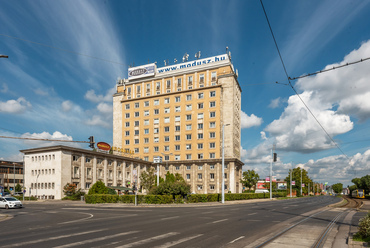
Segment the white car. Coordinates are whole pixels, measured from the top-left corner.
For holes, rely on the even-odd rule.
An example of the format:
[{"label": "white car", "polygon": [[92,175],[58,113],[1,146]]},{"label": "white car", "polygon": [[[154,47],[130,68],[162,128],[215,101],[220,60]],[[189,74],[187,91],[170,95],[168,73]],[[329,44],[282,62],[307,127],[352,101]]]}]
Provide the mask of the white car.
[{"label": "white car", "polygon": [[6,208],[4,209],[13,208],[22,208],[23,206],[20,200],[17,199],[13,197],[0,197],[0,208]]}]

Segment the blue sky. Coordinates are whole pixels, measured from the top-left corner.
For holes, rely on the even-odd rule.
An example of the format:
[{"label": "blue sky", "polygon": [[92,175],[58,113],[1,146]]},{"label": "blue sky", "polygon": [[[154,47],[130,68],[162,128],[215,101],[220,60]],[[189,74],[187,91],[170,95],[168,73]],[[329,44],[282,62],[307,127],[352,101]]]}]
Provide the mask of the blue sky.
[{"label": "blue sky", "polygon": [[[0,136],[32,137],[86,141],[91,134],[98,141],[112,142],[112,96],[117,78],[127,78],[128,66],[157,62],[158,67],[164,66],[163,60],[173,63],[175,58],[180,61],[186,52],[192,60],[196,51],[201,51],[202,58],[225,53],[226,45],[230,49],[234,66],[239,70],[239,80],[242,90],[242,160],[245,164],[244,169],[254,169],[263,177],[268,176],[271,147],[275,142],[279,159],[272,168],[277,178],[286,178],[291,167],[302,166],[307,170],[312,179],[322,182],[350,184],[350,180],[356,176],[360,177],[370,172],[370,137],[370,106],[369,61],[298,80],[292,81],[294,87],[328,133],[341,149],[337,149],[315,121],[290,87],[282,84],[288,83],[259,1],[120,1],[116,0],[86,1],[30,1],[24,0],[14,1],[0,0],[0,54],[7,54],[9,59],[0,59]],[[318,0],[311,1],[265,0],[264,4],[289,76],[294,77],[370,57],[370,38],[369,23],[370,1]],[[23,159],[19,149],[56,144],[51,143],[4,139],[0,139],[0,159],[19,161]],[[75,145],[85,149],[89,145]]]}]

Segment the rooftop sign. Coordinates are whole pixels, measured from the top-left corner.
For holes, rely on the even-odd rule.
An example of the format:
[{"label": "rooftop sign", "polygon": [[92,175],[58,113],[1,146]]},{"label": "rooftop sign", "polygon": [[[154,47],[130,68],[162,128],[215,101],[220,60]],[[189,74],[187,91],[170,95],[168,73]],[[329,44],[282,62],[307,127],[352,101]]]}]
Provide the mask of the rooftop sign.
[{"label": "rooftop sign", "polygon": [[158,68],[157,69],[157,74],[174,71],[186,68],[193,67],[197,66],[202,65],[208,64],[220,61],[229,61],[229,56],[226,54],[222,55],[211,57],[197,60],[169,66]]},{"label": "rooftop sign", "polygon": [[153,64],[142,65],[144,66],[133,67],[128,69],[128,79],[133,79],[145,77],[152,76],[154,76],[156,67],[155,63],[151,63]]}]

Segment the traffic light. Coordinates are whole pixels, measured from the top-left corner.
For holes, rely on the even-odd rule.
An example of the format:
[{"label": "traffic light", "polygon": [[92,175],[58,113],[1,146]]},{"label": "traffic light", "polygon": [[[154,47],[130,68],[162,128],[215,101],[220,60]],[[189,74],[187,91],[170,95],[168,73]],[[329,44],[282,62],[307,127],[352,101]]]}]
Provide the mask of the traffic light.
[{"label": "traffic light", "polygon": [[89,139],[89,144],[90,142],[89,147],[93,149],[96,147],[94,147],[95,143],[94,140],[94,136],[90,136]]},{"label": "traffic light", "polygon": [[277,153],[273,153],[273,162],[276,162],[277,160]]}]

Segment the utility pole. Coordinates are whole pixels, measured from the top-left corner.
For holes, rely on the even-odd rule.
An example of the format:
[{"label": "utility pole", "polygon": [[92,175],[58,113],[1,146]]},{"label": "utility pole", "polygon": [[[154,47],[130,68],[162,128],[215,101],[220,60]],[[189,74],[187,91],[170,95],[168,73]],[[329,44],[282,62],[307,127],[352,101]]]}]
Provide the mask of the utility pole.
[{"label": "utility pole", "polygon": [[300,193],[302,197],[302,188],[303,184],[302,177],[302,168],[300,168],[301,170],[301,186]]},{"label": "utility pole", "polygon": [[290,172],[290,196],[292,199],[292,169]]}]

